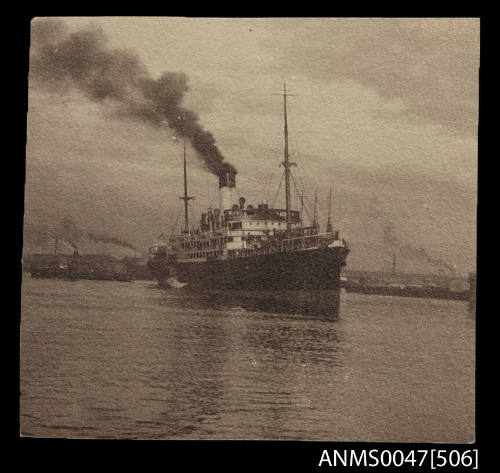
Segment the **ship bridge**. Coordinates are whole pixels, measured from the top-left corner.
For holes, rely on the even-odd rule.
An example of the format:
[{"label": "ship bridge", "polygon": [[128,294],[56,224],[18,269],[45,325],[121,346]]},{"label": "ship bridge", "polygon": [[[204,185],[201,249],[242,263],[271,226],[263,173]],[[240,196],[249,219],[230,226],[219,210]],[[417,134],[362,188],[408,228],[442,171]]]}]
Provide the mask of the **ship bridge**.
[{"label": "ship bridge", "polygon": [[[235,205],[232,209],[224,211],[224,218],[226,222],[246,220],[261,220],[282,221],[286,222],[287,216],[287,209],[269,208],[267,204],[258,204],[260,205],[256,208],[249,204],[246,209],[244,209]],[[291,217],[292,223],[300,223],[300,211],[291,210]]]},{"label": "ship bridge", "polygon": [[[224,220],[225,226],[230,233],[237,232],[243,232],[255,234],[273,234],[287,229],[287,212],[285,209],[273,208],[269,208],[267,204],[259,204],[256,208],[250,205],[244,208],[244,199],[243,197],[240,206],[234,205],[232,209],[224,211]],[[292,228],[300,228],[301,224],[300,211],[292,211],[291,220]]]}]

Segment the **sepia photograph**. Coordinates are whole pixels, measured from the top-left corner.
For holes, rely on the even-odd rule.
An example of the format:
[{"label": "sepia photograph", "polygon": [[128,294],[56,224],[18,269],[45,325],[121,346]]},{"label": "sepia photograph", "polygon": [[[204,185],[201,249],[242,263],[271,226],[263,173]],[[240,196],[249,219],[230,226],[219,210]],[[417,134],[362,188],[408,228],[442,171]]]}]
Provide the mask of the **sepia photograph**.
[{"label": "sepia photograph", "polygon": [[20,436],[38,438],[200,440],[277,440],[467,444],[476,440],[476,281],[480,19],[476,18],[232,18],[166,17],[35,17],[30,26],[20,337]]}]

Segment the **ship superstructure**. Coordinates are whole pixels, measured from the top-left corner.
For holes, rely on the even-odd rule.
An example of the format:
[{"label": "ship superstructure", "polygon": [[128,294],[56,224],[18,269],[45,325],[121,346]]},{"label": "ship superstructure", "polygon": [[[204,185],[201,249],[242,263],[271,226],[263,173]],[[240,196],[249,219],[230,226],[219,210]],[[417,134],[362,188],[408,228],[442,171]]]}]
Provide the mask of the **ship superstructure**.
[{"label": "ship superstructure", "polygon": [[160,284],[173,280],[188,287],[209,289],[219,291],[254,291],[251,297],[270,297],[278,303],[280,299],[295,305],[308,301],[323,299],[327,307],[338,307],[340,272],[349,251],[346,241],[339,238],[339,232],[333,229],[331,221],[331,192],[327,231],[321,233],[315,217],[311,226],[303,226],[301,211],[291,209],[290,184],[292,163],[289,159],[288,149],[287,94],[284,87],[284,126],[285,144],[283,161],[285,184],[285,208],[270,207],[266,202],[247,204],[246,199],[237,195],[236,188],[236,171],[229,168],[219,170],[219,188],[220,208],[210,208],[203,212],[197,226],[190,226],[188,219],[188,203],[187,182],[185,150],[184,145],[184,193],[185,219],[183,231],[150,248],[148,264]]}]

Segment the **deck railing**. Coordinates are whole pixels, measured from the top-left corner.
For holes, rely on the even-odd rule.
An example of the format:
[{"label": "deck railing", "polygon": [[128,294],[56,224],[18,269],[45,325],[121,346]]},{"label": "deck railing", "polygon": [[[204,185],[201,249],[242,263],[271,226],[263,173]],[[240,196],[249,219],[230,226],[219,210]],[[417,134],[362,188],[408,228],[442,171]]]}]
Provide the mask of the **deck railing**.
[{"label": "deck railing", "polygon": [[[337,241],[339,246],[346,246],[345,240],[338,240],[338,232],[327,233],[301,236],[290,238],[272,240],[259,247],[232,249],[228,250],[227,255],[228,259],[265,255],[295,251],[307,250],[315,248],[326,247]],[[149,248],[149,254],[152,256],[165,256],[168,252],[165,246],[160,245]]]},{"label": "deck railing", "polygon": [[[306,236],[302,236],[274,241],[267,244],[261,247],[257,247],[231,250],[228,251],[228,258],[231,259],[245,257],[257,256],[270,254],[304,250],[322,247],[326,247],[338,239],[338,232]],[[339,246],[345,245],[345,241],[339,241]]]}]

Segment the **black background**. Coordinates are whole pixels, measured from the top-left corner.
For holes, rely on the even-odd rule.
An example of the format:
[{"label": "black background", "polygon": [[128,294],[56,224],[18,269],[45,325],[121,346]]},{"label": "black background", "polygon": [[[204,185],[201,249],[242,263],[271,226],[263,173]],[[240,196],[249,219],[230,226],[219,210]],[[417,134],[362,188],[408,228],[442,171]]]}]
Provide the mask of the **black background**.
[{"label": "black background", "polygon": [[[4,272],[3,295],[10,304],[3,304],[2,320],[7,323],[2,331],[5,350],[3,361],[4,373],[2,387],[9,399],[3,401],[2,424],[7,431],[7,441],[2,442],[13,463],[8,469],[29,467],[54,470],[99,469],[107,467],[163,471],[255,471],[334,471],[340,468],[318,467],[323,449],[355,449],[402,450],[435,448],[462,451],[473,448],[479,449],[479,470],[489,471],[495,459],[498,427],[492,422],[496,416],[496,405],[489,401],[497,397],[498,359],[492,352],[498,343],[492,340],[496,310],[488,302],[494,292],[490,285],[495,278],[488,268],[496,255],[496,245],[489,245],[490,237],[496,237],[497,201],[493,191],[498,147],[491,146],[492,123],[498,123],[498,118],[491,119],[493,104],[492,70],[498,55],[492,51],[492,38],[498,25],[474,4],[474,11],[428,8],[413,12],[398,10],[389,11],[381,7],[363,11],[352,6],[348,12],[341,4],[313,11],[298,11],[295,5],[256,10],[256,4],[252,2],[253,11],[244,11],[245,4],[236,9],[218,7],[213,4],[193,5],[179,9],[180,4],[164,4],[163,12],[95,8],[85,11],[76,4],[54,7],[40,2],[39,8],[30,8],[25,3],[18,6],[26,11],[22,13],[3,12],[4,39],[2,76],[7,82],[3,87],[4,144],[14,139],[13,148],[4,147],[2,155],[4,170],[2,174],[3,210],[9,217],[2,220],[2,233],[9,240],[2,245],[9,264]],[[30,20],[34,16],[113,16],[267,16],[430,17],[481,17],[478,227],[477,331],[476,418],[476,442],[471,445],[307,442],[285,441],[157,441],[123,440],[33,439],[19,436],[19,360],[21,260],[24,201],[25,153]],[[363,468],[369,471],[426,471],[430,468]],[[464,471],[460,467],[443,471]],[[2,455],[3,465],[7,466],[7,458]],[[362,468],[341,468],[355,471]]]}]

